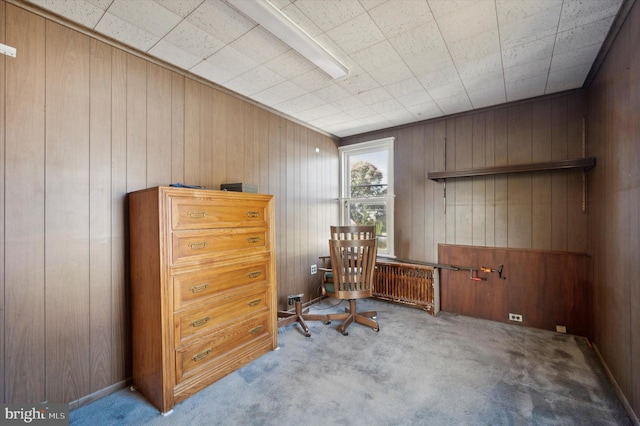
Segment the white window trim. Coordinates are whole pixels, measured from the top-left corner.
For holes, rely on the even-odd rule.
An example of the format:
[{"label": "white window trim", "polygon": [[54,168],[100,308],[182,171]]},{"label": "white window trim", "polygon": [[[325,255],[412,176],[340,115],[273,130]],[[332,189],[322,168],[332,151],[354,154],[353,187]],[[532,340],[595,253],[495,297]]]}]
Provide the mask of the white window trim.
[{"label": "white window trim", "polygon": [[388,184],[387,195],[380,197],[376,197],[376,199],[385,199],[387,206],[387,249],[388,253],[379,253],[379,257],[388,257],[395,258],[394,241],[394,206],[395,202],[394,181],[394,149],[395,137],[389,137],[340,147],[339,148],[340,170],[339,182],[340,188],[340,194],[339,198],[340,204],[340,223],[346,225],[349,217],[347,206],[349,201],[366,200],[359,198],[350,198],[347,189],[347,180],[350,175],[350,170],[348,170],[348,156],[355,154],[362,154],[384,150],[388,152],[388,172],[387,180]]}]

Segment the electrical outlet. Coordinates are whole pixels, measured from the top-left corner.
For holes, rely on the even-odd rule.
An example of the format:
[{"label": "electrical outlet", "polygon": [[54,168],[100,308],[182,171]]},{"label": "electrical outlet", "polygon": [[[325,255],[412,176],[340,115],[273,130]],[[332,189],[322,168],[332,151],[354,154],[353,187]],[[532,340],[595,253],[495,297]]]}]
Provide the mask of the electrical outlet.
[{"label": "electrical outlet", "polygon": [[519,314],[509,313],[509,320],[511,321],[522,322],[523,320],[523,318],[521,314]]},{"label": "electrical outlet", "polygon": [[312,264],[310,268],[310,272],[312,275],[317,274],[317,266],[316,264]]},{"label": "electrical outlet", "polygon": [[565,333],[566,335],[566,326],[562,325],[556,325],[556,331],[559,333]]}]

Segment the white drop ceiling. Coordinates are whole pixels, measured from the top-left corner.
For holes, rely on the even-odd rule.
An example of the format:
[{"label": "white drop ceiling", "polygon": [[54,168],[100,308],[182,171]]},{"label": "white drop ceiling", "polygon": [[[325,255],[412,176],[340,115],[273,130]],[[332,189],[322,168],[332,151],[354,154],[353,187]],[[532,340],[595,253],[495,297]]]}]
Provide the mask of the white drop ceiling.
[{"label": "white drop ceiling", "polygon": [[332,135],[343,137],[503,103],[581,87],[624,0],[271,0],[276,6],[349,68],[350,75],[338,80],[333,79],[223,0],[28,0],[36,5],[249,98]]}]

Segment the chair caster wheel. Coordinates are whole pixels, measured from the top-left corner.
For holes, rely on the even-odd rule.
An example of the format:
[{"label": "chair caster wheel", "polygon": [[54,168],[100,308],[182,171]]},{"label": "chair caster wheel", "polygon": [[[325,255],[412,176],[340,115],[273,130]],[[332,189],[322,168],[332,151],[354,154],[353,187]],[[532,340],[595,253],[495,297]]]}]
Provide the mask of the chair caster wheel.
[{"label": "chair caster wheel", "polygon": [[135,392],[136,390],[135,386],[131,385],[129,388],[129,389],[131,392]]},{"label": "chair caster wheel", "polygon": [[371,319],[376,320],[377,320],[377,316],[372,316]]},{"label": "chair caster wheel", "polygon": [[378,326],[377,328],[373,328],[374,333],[375,332],[379,332],[380,328]]},{"label": "chair caster wheel", "polygon": [[309,337],[312,335],[309,333],[305,333],[305,337]]},{"label": "chair caster wheel", "polygon": [[343,336],[347,336],[350,334],[346,331],[345,331],[343,332],[342,333]]},{"label": "chair caster wheel", "polygon": [[332,324],[331,323],[331,321],[329,320],[327,320],[322,323],[326,325]]}]

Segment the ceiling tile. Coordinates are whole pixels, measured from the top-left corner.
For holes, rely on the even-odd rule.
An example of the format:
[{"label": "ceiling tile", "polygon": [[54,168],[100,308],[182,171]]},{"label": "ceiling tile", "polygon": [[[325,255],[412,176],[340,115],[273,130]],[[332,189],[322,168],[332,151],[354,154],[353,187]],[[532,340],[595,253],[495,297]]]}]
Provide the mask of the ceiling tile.
[{"label": "ceiling tile", "polygon": [[558,31],[561,32],[577,27],[582,26],[606,18],[611,18],[615,16],[623,1],[621,0],[565,0],[563,6],[559,24]]},{"label": "ceiling tile", "polygon": [[517,45],[511,48],[502,50],[502,56],[503,66],[507,68],[536,61],[545,58],[551,58],[554,48],[556,36],[554,35],[543,38],[527,43]]},{"label": "ceiling tile", "polygon": [[225,69],[215,63],[205,60],[192,67],[189,71],[203,78],[218,84],[222,85],[226,82],[236,77],[236,74]]},{"label": "ceiling tile", "polygon": [[277,109],[291,115],[314,108],[320,105],[324,104],[324,101],[312,93],[308,93],[304,95],[278,104],[274,106]]},{"label": "ceiling tile", "polygon": [[322,30],[326,32],[348,21],[365,12],[364,8],[356,1],[326,0],[321,1],[313,0],[298,0],[294,3],[304,14]]},{"label": "ceiling tile", "polygon": [[577,66],[581,66],[588,70],[590,65],[594,60],[599,50],[600,46],[596,44],[574,49],[574,50],[560,54],[554,55],[554,56],[551,62],[550,73],[567,68],[572,68]]},{"label": "ceiling tile", "polygon": [[387,85],[385,87],[389,93],[393,94],[396,98],[414,93],[420,91],[424,89],[421,83],[414,77],[411,77],[404,80]]},{"label": "ceiling tile", "polygon": [[397,82],[402,81],[414,76],[410,69],[402,62],[398,62],[387,66],[386,67],[370,71],[369,73],[374,80],[379,84],[383,86],[389,85]]},{"label": "ceiling tile", "polygon": [[496,0],[496,4],[501,43],[502,49],[507,49],[512,48],[520,44],[529,43],[533,41],[553,35],[556,33],[562,6],[562,0],[522,0],[518,1],[508,0]]},{"label": "ceiling tile", "polygon": [[242,15],[222,1],[204,1],[201,5],[190,14],[186,19],[193,24],[202,30],[212,35],[216,38],[226,43],[230,43],[257,25]]},{"label": "ceiling tile", "polygon": [[386,39],[368,14],[364,13],[326,32],[326,33],[345,53],[353,53],[377,44]]},{"label": "ceiling tile", "polygon": [[364,102],[356,96],[349,96],[349,97],[330,102],[331,105],[339,109],[348,113],[354,110],[356,110],[365,106]]},{"label": "ceiling tile", "polygon": [[142,2],[126,0],[114,0],[108,10],[110,14],[114,15],[130,24],[156,36],[162,37],[182,20],[180,16],[163,7],[158,3],[151,1]]},{"label": "ceiling tile", "polygon": [[202,59],[206,59],[227,44],[195,26],[191,23],[185,20],[179,24],[165,36],[163,40],[196,56]]},{"label": "ceiling tile", "polygon": [[332,102],[349,97],[351,94],[342,87],[337,84],[332,84],[332,85],[325,87],[313,92],[317,96],[326,102]]},{"label": "ceiling tile", "polygon": [[107,7],[102,8],[83,0],[70,0],[66,1],[52,0],[31,0],[31,2],[60,15],[64,16],[89,28],[95,28]]},{"label": "ceiling tile", "polygon": [[546,93],[552,93],[560,91],[573,89],[581,87],[588,73],[588,68],[585,68],[582,64],[577,66],[559,69],[551,72],[549,74],[546,87]]},{"label": "ceiling tile", "polygon": [[[242,94],[247,95],[252,95],[261,92],[266,89],[274,86],[284,81],[283,77],[262,65],[256,67],[237,77],[238,81],[237,84],[243,86]],[[225,83],[233,89],[235,79]]]},{"label": "ceiling tile", "polygon": [[258,63],[251,58],[239,52],[231,46],[227,45],[208,58],[207,61],[235,76],[241,75],[259,65]]},{"label": "ceiling tile", "polygon": [[468,0],[461,1],[441,0],[436,1],[429,0],[429,4],[438,23],[438,26],[444,38],[448,44],[455,43],[462,40],[471,40],[481,34],[491,31],[497,32],[496,23],[496,8],[493,0],[476,0],[472,1]]},{"label": "ceiling tile", "polygon": [[429,103],[434,104],[433,101],[427,91],[421,88],[409,94],[401,96],[395,96],[396,100],[402,105],[406,108],[422,105]]},{"label": "ceiling tile", "polygon": [[[154,1],[172,12],[184,18],[194,11],[202,2],[202,0],[152,0]],[[106,0],[104,1],[110,2],[110,0]]]},{"label": "ceiling tile", "polygon": [[251,58],[258,63],[262,64],[273,59],[291,49],[288,46],[259,26],[253,28],[249,31],[238,38],[229,45],[239,52]]},{"label": "ceiling tile", "polygon": [[203,60],[203,58],[192,54],[186,50],[164,40],[161,40],[153,46],[148,52],[150,54],[162,60],[184,69],[188,70]]},{"label": "ceiling tile", "polygon": [[613,21],[613,17],[609,17],[604,19],[587,24],[573,29],[558,33],[554,49],[554,55],[572,51],[572,50],[591,45],[596,45],[600,46],[604,40]]},{"label": "ceiling tile", "polygon": [[160,37],[150,33],[125,21],[110,13],[105,13],[95,29],[101,33],[120,41],[125,44],[145,52],[150,49],[153,45],[159,41]]},{"label": "ceiling tile", "polygon": [[434,19],[428,4],[423,0],[404,0],[402,1],[389,1],[369,11],[369,14],[383,34],[388,38],[397,36],[414,28],[419,27]]},{"label": "ceiling tile", "polygon": [[508,103],[509,102],[541,95],[539,93],[544,93],[547,81],[547,72],[543,73],[545,74],[531,75],[524,79],[516,80],[509,80],[505,82]]},{"label": "ceiling tile", "polygon": [[468,97],[466,93],[460,93],[450,96],[444,96],[438,99],[434,98],[434,101],[442,111],[443,111],[444,115],[454,114],[460,112],[470,110],[472,106]]},{"label": "ceiling tile", "polygon": [[264,63],[266,67],[276,72],[285,78],[290,79],[309,71],[309,70],[314,69],[314,65],[313,65],[295,51],[291,49]]},{"label": "ceiling tile", "polygon": [[386,40],[361,50],[353,54],[352,57],[364,70],[369,71],[378,69],[401,62],[402,60],[391,44]]},{"label": "ceiling tile", "polygon": [[312,20],[299,9],[295,3],[291,3],[281,8],[281,11],[298,26],[311,36],[315,37],[325,32],[317,26]]},{"label": "ceiling tile", "polygon": [[380,86],[369,74],[364,72],[360,72],[360,73],[352,75],[345,79],[338,82],[338,84],[350,93],[354,95],[371,90]]}]

